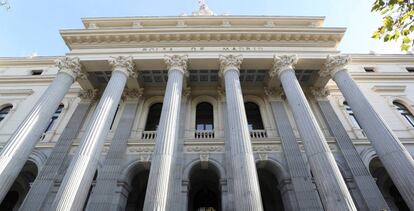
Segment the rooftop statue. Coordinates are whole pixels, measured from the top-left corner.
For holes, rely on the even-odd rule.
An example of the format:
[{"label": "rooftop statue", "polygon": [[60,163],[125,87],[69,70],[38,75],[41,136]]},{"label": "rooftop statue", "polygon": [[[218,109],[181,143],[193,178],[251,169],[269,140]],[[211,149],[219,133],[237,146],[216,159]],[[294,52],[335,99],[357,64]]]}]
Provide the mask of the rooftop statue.
[{"label": "rooftop statue", "polygon": [[198,0],[199,10],[192,13],[193,16],[211,16],[215,15],[208,7],[204,0]]}]

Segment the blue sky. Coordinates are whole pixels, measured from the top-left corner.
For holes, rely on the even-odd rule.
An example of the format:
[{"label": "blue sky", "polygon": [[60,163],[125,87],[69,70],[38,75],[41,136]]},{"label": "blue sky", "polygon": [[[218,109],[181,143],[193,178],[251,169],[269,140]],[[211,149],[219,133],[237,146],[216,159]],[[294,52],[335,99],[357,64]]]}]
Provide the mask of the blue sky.
[{"label": "blue sky", "polygon": [[[81,17],[112,17],[135,16],[164,16],[179,15],[185,13],[189,14],[198,8],[197,0],[106,0],[42,0],[38,1],[18,0],[9,0],[11,7],[10,11],[0,8],[0,57],[27,56],[34,54],[42,56],[64,55],[68,50],[59,34],[59,29],[82,28]],[[381,21],[380,15],[369,12],[373,0],[278,0],[205,0],[209,7],[217,14],[241,15],[314,16],[326,16],[325,26],[338,27],[347,27],[347,31],[340,47],[341,51],[345,53],[366,53],[373,51],[380,53],[399,53],[399,45],[395,43],[385,44],[381,41],[370,39],[371,35]]]}]

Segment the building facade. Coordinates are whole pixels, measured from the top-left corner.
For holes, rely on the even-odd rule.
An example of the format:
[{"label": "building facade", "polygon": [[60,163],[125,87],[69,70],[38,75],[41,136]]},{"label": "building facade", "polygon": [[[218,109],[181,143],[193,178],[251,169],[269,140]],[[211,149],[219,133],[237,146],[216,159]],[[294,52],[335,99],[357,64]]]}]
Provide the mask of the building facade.
[{"label": "building facade", "polygon": [[208,13],[191,16],[161,17],[83,18],[84,29],[60,30],[61,36],[70,50],[65,56],[21,58],[0,58],[0,192],[1,210],[214,210],[404,210],[414,209],[414,55],[340,54],[337,48],[345,32],[345,28],[323,27],[324,17],[234,16],[214,16]]}]

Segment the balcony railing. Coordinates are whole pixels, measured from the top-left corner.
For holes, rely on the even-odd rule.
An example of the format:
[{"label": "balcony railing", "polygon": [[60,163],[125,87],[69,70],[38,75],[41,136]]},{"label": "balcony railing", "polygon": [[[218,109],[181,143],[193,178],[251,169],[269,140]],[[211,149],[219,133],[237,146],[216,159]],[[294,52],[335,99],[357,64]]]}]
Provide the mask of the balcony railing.
[{"label": "balcony railing", "polygon": [[199,131],[195,131],[195,139],[214,139],[215,137],[214,131],[212,130],[197,130]]},{"label": "balcony railing", "polygon": [[156,135],[156,131],[143,131],[142,134],[141,139],[144,140],[151,140],[155,139],[157,134]]},{"label": "balcony railing", "polygon": [[267,138],[267,135],[266,130],[251,130],[249,131],[250,133],[251,138],[256,139],[262,139]]}]

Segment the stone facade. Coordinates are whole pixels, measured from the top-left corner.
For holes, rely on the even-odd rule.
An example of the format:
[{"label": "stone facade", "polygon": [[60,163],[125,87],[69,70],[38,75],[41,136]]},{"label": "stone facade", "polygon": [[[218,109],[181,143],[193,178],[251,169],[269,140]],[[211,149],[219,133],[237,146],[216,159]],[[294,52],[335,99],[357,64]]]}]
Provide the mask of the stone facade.
[{"label": "stone facade", "polygon": [[0,194],[0,209],[15,210],[187,210],[269,210],[397,210],[414,209],[414,160],[414,55],[340,54],[337,48],[346,29],[324,27],[322,17],[214,16],[209,15],[169,17],[84,18],[85,29],[62,30],[61,35],[71,51],[64,57],[0,58]]}]

